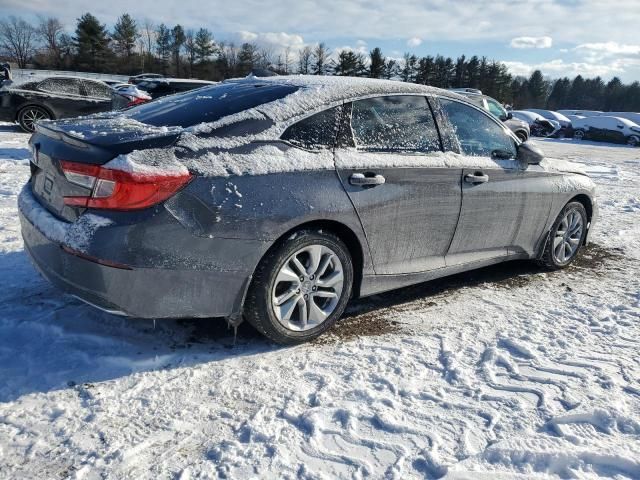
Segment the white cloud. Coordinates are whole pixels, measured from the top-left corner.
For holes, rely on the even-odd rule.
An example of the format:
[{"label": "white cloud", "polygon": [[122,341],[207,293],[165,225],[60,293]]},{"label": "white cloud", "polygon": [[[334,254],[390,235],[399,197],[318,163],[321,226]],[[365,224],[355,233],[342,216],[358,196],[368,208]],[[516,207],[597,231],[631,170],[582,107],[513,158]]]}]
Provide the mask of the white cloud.
[{"label": "white cloud", "polygon": [[240,43],[248,42],[249,43],[254,43],[260,46],[267,46],[279,48],[284,48],[289,47],[294,50],[304,47],[305,43],[302,35],[290,34],[283,32],[278,32],[256,33],[248,31],[240,31],[230,36]]},{"label": "white cloud", "polygon": [[550,61],[532,64],[516,61],[502,61],[513,75],[529,76],[535,70],[540,70],[544,74],[555,78],[561,76],[567,76],[571,77],[579,74],[585,77],[589,77],[602,76],[607,77],[619,74],[625,72],[627,68],[634,65],[623,62],[616,61],[609,63],[603,63],[599,64],[584,62],[566,62],[561,59],[555,59]]},{"label": "white cloud", "polygon": [[511,39],[510,46],[513,48],[523,49],[534,48],[540,49],[549,48],[553,46],[553,41],[551,37],[547,36],[535,37],[522,36]]},{"label": "white cloud", "polygon": [[365,47],[367,46],[367,42],[363,40],[360,39],[356,41],[356,45],[359,47]]},{"label": "white cloud", "polygon": [[412,47],[416,47],[422,44],[422,39],[418,37],[411,37],[407,42],[407,46]]},{"label": "white cloud", "polygon": [[607,42],[593,43],[587,43],[581,44],[575,47],[574,50],[587,55],[592,55],[602,57],[606,56],[627,55],[640,55],[640,45],[624,44],[612,41]]}]

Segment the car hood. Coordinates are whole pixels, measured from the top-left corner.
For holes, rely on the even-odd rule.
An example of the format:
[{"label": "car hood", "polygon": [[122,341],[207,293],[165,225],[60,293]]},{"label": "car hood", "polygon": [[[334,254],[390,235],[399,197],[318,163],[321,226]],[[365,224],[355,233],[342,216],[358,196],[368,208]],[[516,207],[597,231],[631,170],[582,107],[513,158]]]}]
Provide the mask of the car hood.
[{"label": "car hood", "polygon": [[584,169],[584,165],[579,163],[564,160],[545,157],[540,165],[549,171],[577,174],[588,176],[588,175]]}]

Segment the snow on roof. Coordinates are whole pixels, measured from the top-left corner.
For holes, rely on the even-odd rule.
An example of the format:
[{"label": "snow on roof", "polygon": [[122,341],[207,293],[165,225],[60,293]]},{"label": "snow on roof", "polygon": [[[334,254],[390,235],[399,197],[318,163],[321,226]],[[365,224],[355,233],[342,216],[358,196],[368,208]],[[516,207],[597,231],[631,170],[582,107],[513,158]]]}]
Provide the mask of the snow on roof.
[{"label": "snow on roof", "polygon": [[282,122],[300,115],[324,108],[349,100],[382,94],[439,94],[466,100],[463,96],[434,87],[397,81],[354,77],[299,75],[257,78],[252,76],[241,79],[226,82],[251,82],[294,86],[299,87],[297,91],[281,99],[256,107],[256,109],[276,122]]}]

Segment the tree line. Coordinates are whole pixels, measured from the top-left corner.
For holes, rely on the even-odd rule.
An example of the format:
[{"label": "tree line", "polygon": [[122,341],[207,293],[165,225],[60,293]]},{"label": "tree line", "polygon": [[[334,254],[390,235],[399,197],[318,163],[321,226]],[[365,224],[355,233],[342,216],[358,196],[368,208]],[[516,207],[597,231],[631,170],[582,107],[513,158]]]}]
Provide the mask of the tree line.
[{"label": "tree line", "polygon": [[640,111],[640,83],[623,84],[617,76],[605,83],[600,77],[584,78],[580,75],[574,78],[546,79],[538,69],[528,77],[512,76],[503,63],[478,56],[451,58],[440,55],[419,57],[408,52],[400,59],[386,57],[378,46],[365,53],[348,50],[333,52],[323,42],[294,51],[290,48],[277,49],[248,42],[240,44],[216,40],[208,28],[185,29],[180,25],[155,24],[148,20],[139,22],[127,13],[120,16],[111,31],[89,12],[77,19],[73,35],[67,32],[64,25],[55,17],[40,17],[36,26],[21,18],[13,17],[0,21],[0,55],[15,62],[20,67],[72,70],[114,74],[133,74],[151,72],[178,77],[189,77],[219,81],[225,79],[245,76],[256,69],[266,69],[281,74],[337,75],[392,79],[444,88],[475,88],[515,108],[584,109],[611,111]]}]

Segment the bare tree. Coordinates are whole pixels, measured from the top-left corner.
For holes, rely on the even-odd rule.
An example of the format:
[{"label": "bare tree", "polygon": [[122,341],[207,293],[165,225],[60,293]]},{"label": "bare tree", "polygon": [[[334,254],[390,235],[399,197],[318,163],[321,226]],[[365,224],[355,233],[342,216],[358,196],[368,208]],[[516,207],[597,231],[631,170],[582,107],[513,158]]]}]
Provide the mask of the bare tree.
[{"label": "bare tree", "polygon": [[282,66],[284,73],[287,74],[289,73],[291,66],[291,48],[292,47],[288,46],[283,50],[282,61],[283,65]]},{"label": "bare tree", "polygon": [[57,68],[61,67],[61,38],[64,33],[64,27],[57,17],[49,17],[39,16],[39,24],[35,31],[44,44],[46,49],[50,64]]},{"label": "bare tree", "polygon": [[312,50],[310,46],[306,46],[299,50],[298,70],[300,74],[305,74],[305,75],[310,73],[311,62],[313,54]]},{"label": "bare tree", "polygon": [[186,51],[189,67],[189,77],[193,77],[193,69],[196,58],[197,52],[197,45],[195,39],[195,35],[193,30],[190,29],[186,31],[184,47]]},{"label": "bare tree", "polygon": [[153,69],[152,68],[153,62],[153,49],[155,41],[156,35],[156,27],[154,23],[149,19],[145,19],[142,25],[141,30],[141,39],[144,44],[144,54],[148,59],[149,70]]},{"label": "bare tree", "polygon": [[36,35],[35,28],[21,18],[11,16],[6,20],[0,21],[0,51],[4,51],[8,56],[15,60],[19,68],[25,68],[28,61],[35,52]]}]

